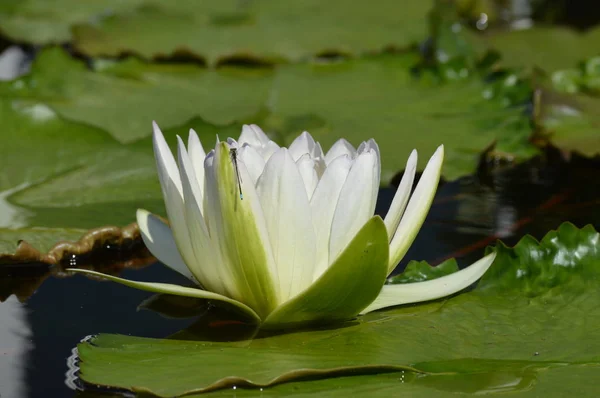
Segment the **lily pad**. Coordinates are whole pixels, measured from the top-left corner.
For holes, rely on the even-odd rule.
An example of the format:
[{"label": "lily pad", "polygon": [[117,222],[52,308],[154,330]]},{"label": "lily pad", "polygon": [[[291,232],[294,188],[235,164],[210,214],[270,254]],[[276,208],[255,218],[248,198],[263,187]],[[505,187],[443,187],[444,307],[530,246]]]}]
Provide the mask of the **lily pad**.
[{"label": "lily pad", "polygon": [[582,93],[572,95],[546,91],[541,98],[541,114],[540,122],[548,135],[548,139],[556,146],[564,150],[577,152],[587,156],[593,156],[600,153],[600,98]]},{"label": "lily pad", "polygon": [[[499,89],[476,76],[443,84],[432,83],[425,79],[416,79],[410,68],[417,62],[414,56],[386,55],[328,64],[286,65],[275,77],[274,85],[277,89],[271,109],[275,117],[286,118],[302,115],[314,115],[326,121],[326,125],[315,130],[314,134],[326,148],[342,137],[356,144],[368,137],[374,137],[380,145],[384,182],[394,172],[403,168],[405,160],[414,147],[419,151],[419,165],[421,169],[440,143],[445,145],[445,161],[443,175],[450,180],[474,172],[482,152],[493,144],[499,153],[509,154],[516,161],[533,156],[537,151],[528,141],[531,130],[524,106],[509,106],[506,96],[498,94]],[[519,90],[517,76],[508,76],[507,81],[497,85]],[[285,141],[291,141],[292,134]]]},{"label": "lily pad", "polygon": [[[300,379],[397,371],[398,381],[403,371],[423,374],[428,388],[451,391],[454,386],[465,386],[469,374],[489,374],[489,380],[496,375],[508,375],[544,379],[542,371],[586,364],[600,366],[600,341],[598,333],[600,265],[600,235],[590,226],[580,229],[567,222],[538,242],[530,237],[523,238],[513,249],[499,243],[496,247],[498,259],[474,290],[445,300],[373,313],[329,330],[290,331],[286,334],[258,336],[253,339],[229,343],[204,341],[163,340],[114,335],[100,335],[91,341],[79,345],[82,379],[88,383],[154,393],[159,396],[171,396],[235,386],[269,386]],[[364,386],[367,380],[376,381],[384,376],[371,376],[344,379]],[[339,379],[315,382],[324,389],[335,388]],[[524,390],[534,386],[526,383]],[[311,381],[306,388],[311,391]]]},{"label": "lily pad", "polygon": [[18,99],[27,104],[42,103],[66,118],[100,128],[108,132],[121,143],[129,143],[151,135],[151,120],[156,120],[164,128],[180,125],[193,117],[201,117],[210,123],[226,124],[249,117],[257,113],[268,98],[272,72],[267,69],[222,68],[218,71],[210,71],[196,65],[145,64],[133,59],[118,63],[107,61],[96,61],[95,72],[88,69],[82,61],[71,58],[65,51],[59,48],[51,48],[42,52],[34,63],[30,74],[14,81],[0,85],[0,95],[6,98]]},{"label": "lily pad", "polygon": [[501,65],[508,67],[517,67],[540,68],[548,72],[552,72],[560,69],[571,68],[583,59],[593,56],[600,55],[600,51],[597,44],[600,40],[600,28],[597,27],[583,33],[564,27],[537,26],[531,29],[499,32],[490,32],[484,36],[472,36],[472,42],[476,47],[497,50],[501,55]]},{"label": "lily pad", "polygon": [[[347,397],[353,395],[375,397],[386,397],[402,395],[419,398],[442,397],[452,398],[484,394],[510,393],[510,397],[559,397],[568,396],[591,397],[597,394],[596,384],[588,382],[600,376],[600,366],[570,366],[552,367],[542,367],[518,368],[488,371],[482,370],[472,373],[462,373],[450,375],[416,375],[410,372],[405,372],[347,377],[281,384],[259,392],[249,389],[237,388],[234,393],[236,397],[255,397],[259,394],[263,397],[312,397],[319,395],[330,397]],[[232,390],[228,389],[205,394],[209,397],[217,396],[232,397]]]},{"label": "lily pad", "polygon": [[335,52],[357,55],[367,52],[379,51],[387,47],[405,48],[426,38],[428,33],[427,13],[432,9],[433,1],[410,1],[399,3],[392,0],[375,0],[369,3],[359,2],[309,0],[296,3],[292,6],[274,0],[241,3],[232,1],[206,0],[200,3],[159,1],[146,1],[133,12],[117,14],[94,23],[76,26],[73,31],[76,48],[89,56],[115,56],[125,53],[135,53],[147,59],[175,55],[182,53],[205,59],[211,65],[225,58],[236,57],[272,61],[297,61],[324,52]]},{"label": "lily pad", "polygon": [[70,41],[72,24],[98,21],[118,11],[132,10],[141,1],[137,0],[90,0],[83,2],[72,0],[55,0],[50,2],[42,0],[7,0],[0,3],[0,29],[3,34],[16,41],[40,45]]},{"label": "lily pad", "polygon": [[[11,228],[37,227],[90,229],[105,225],[123,226],[134,221],[136,208],[142,207],[164,215],[164,207],[155,167],[151,141],[149,137],[128,145],[121,144],[104,131],[84,123],[68,120],[43,101],[30,98],[14,98],[3,96],[0,100],[0,116],[3,122],[3,132],[0,138],[0,227]],[[198,119],[190,121],[205,142],[213,142],[217,133],[237,135],[241,127],[234,126],[235,133],[229,130],[230,126],[217,127]],[[169,142],[174,145],[176,133],[186,134],[185,125],[179,125],[177,130],[164,130]]]},{"label": "lily pad", "polygon": [[[36,103],[28,104],[18,100],[0,99],[0,113],[4,127],[0,147],[0,227],[19,228],[32,226],[45,227],[91,228],[113,222],[118,226],[132,222],[133,216],[128,220],[107,220],[105,216],[88,210],[83,218],[71,217],[80,210],[77,206],[93,203],[124,201],[131,196],[132,189],[122,189],[119,196],[105,190],[104,200],[88,195],[93,186],[110,187],[110,177],[126,186],[127,182],[143,180],[144,172],[135,163],[145,156],[146,174],[155,178],[150,154],[144,155],[124,147],[102,131],[82,124],[66,121],[44,104]],[[68,211],[53,213],[52,209],[62,205],[58,199],[62,195],[69,196]],[[83,176],[70,185],[66,183],[56,186],[57,181],[68,181],[79,175]],[[40,189],[45,189],[37,203],[33,200]],[[109,172],[109,165],[118,176]],[[148,192],[143,190],[140,195],[144,197]],[[124,171],[129,163],[131,170]],[[89,175],[95,170],[95,178]],[[99,206],[95,212],[102,211]],[[39,217],[45,221],[35,220]]]},{"label": "lily pad", "polygon": [[[449,179],[474,172],[482,151],[495,143],[497,151],[518,160],[526,159],[537,152],[528,139],[531,131],[525,107],[509,106],[506,96],[497,93],[499,85],[520,85],[518,81],[509,76],[506,83],[486,83],[477,76],[443,84],[416,78],[411,71],[419,59],[416,54],[386,55],[323,64],[315,63],[281,66],[274,70],[227,68],[211,71],[188,65],[148,65],[135,60],[98,64],[95,72],[86,69],[81,62],[72,59],[60,49],[49,49],[38,58],[30,75],[9,83],[0,84],[0,94],[27,104],[42,104],[67,119],[102,128],[123,144],[150,136],[150,121],[154,119],[164,128],[172,128],[198,116],[213,126],[203,133],[203,126],[194,126],[200,134],[232,132],[233,137],[239,135],[239,125],[233,122],[256,122],[288,143],[305,128],[310,130],[326,149],[342,136],[355,144],[372,137],[379,142],[385,181],[404,166],[406,157],[414,147],[421,152],[418,164],[422,167],[440,143],[446,144],[446,162],[444,174]],[[140,158],[135,159],[126,154],[120,164],[124,174],[147,164]],[[148,154],[151,147],[136,146],[140,153]],[[185,128],[176,132],[186,134]]]},{"label": "lily pad", "polygon": [[593,57],[577,64],[577,66],[569,69],[557,71],[551,75],[551,79],[542,82],[537,98],[538,118],[537,122],[543,129],[552,143],[562,149],[570,151],[576,151],[584,155],[591,156],[600,153],[600,119],[599,115],[600,107],[600,57]]},{"label": "lily pad", "polygon": [[400,274],[388,278],[388,284],[395,284],[412,283],[435,279],[447,275],[451,274],[459,270],[458,264],[454,258],[452,258],[443,262],[436,266],[431,266],[425,261],[417,261],[413,260],[408,263],[404,271]]}]

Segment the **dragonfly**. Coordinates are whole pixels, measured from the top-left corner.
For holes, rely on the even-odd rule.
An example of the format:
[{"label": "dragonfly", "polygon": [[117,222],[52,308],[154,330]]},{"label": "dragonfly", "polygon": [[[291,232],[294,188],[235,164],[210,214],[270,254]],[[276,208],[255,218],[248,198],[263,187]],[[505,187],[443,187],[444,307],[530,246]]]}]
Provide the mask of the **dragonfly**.
[{"label": "dragonfly", "polygon": [[243,196],[241,184],[241,177],[239,172],[238,161],[237,163],[238,157],[238,155],[237,148],[231,148],[230,151],[230,157],[233,164],[238,184],[240,199],[241,200],[243,200]]}]

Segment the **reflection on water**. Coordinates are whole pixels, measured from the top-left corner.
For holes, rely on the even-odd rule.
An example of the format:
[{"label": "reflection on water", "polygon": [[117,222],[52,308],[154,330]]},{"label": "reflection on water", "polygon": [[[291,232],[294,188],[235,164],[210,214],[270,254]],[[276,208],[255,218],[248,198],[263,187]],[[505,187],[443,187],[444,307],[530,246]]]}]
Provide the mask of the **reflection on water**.
[{"label": "reflection on water", "polygon": [[[424,257],[436,264],[447,258],[454,257],[464,259],[458,264],[467,265],[479,258],[486,246],[494,244],[499,238],[509,245],[513,245],[524,235],[529,234],[540,240],[549,230],[556,229],[563,221],[569,221],[579,227],[591,224],[600,230],[600,212],[594,211],[600,204],[600,181],[597,177],[600,171],[600,158],[588,159],[573,155],[569,159],[556,149],[549,148],[544,155],[514,167],[488,169],[485,164],[481,166],[476,176],[463,178],[455,182],[446,184],[439,189],[425,228],[437,236],[437,240],[443,242],[444,248]],[[408,258],[420,258],[409,253]]]},{"label": "reflection on water", "polygon": [[17,301],[16,297],[12,297],[0,305],[0,397],[5,398],[19,398],[29,396],[28,391],[28,384],[26,368],[28,366],[27,359],[32,347],[31,333],[30,328],[26,319],[26,307]]},{"label": "reflection on water", "polygon": [[[417,368],[435,373],[426,375],[420,375],[413,381],[417,384],[438,390],[461,393],[478,394],[503,393],[531,390],[537,382],[540,372],[571,365],[566,363],[554,362],[521,361],[501,360],[475,359],[471,358],[446,361],[417,364]],[[452,374],[443,374],[444,370],[449,368],[457,371]]]}]

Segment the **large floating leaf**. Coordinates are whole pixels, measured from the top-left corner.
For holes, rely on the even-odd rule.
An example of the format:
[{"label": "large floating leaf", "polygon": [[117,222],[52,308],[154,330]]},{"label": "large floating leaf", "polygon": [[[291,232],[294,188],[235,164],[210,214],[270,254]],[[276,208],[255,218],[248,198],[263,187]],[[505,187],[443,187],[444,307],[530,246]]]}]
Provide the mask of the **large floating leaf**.
[{"label": "large floating leaf", "polygon": [[428,31],[427,14],[433,6],[433,0],[399,2],[392,0],[375,0],[371,2],[360,2],[307,0],[290,5],[276,0],[267,0],[256,2],[224,1],[220,0],[186,1],[155,0],[97,1],[59,0],[49,5],[43,0],[14,0],[0,7],[0,28],[10,37],[16,40],[42,44],[71,40],[70,28],[74,28],[74,37],[77,48],[88,55],[116,55],[133,52],[148,58],[170,55],[181,52],[205,59],[212,63],[224,57],[234,56],[259,58],[271,60],[297,60],[323,52],[332,51],[355,54],[378,51],[390,46],[405,48],[426,38]]},{"label": "large floating leaf", "polygon": [[581,33],[568,28],[560,27],[535,27],[531,29],[500,32],[491,32],[484,36],[474,37],[473,43],[484,48],[494,49],[500,52],[502,65],[512,67],[537,67],[549,72],[574,67],[576,63],[591,56],[600,55],[598,44],[600,40],[600,28],[595,28],[585,33]]},{"label": "large floating leaf", "polygon": [[127,143],[151,135],[151,121],[156,120],[164,128],[180,125],[194,116],[199,116],[212,123],[226,124],[239,119],[247,118],[256,113],[267,99],[271,72],[265,69],[240,69],[224,68],[217,71],[210,71],[194,65],[179,65],[143,64],[132,59],[119,64],[99,61],[96,65],[97,72],[92,72],[80,61],[71,58],[60,48],[52,48],[41,53],[34,64],[30,74],[16,81],[4,84],[0,89],[0,94],[8,98],[18,98],[27,103],[42,102],[64,117],[104,129],[120,142]]},{"label": "large floating leaf", "polygon": [[[475,290],[441,301],[373,313],[330,330],[291,331],[287,334],[257,337],[253,340],[230,343],[147,339],[127,336],[101,335],[90,342],[79,345],[82,378],[92,384],[116,386],[141,391],[151,391],[160,396],[172,396],[195,390],[199,391],[235,385],[267,386],[313,375],[317,377],[390,371],[414,370],[426,376],[407,375],[408,388],[425,387],[443,391],[472,392],[501,387],[528,390],[538,381],[540,391],[545,390],[543,383],[550,382],[545,376],[544,369],[564,370],[576,381],[572,367],[579,364],[600,365],[600,345],[598,321],[600,314],[600,235],[590,226],[579,229],[568,223],[548,234],[540,243],[527,236],[512,249],[499,244],[497,260]],[[336,389],[339,379],[297,385],[300,391]],[[357,379],[344,379],[343,384],[355,382],[356,388],[381,379],[385,376],[365,376]],[[396,389],[405,388],[397,383]]]},{"label": "large floating leaf", "polygon": [[[133,212],[139,203],[132,203],[129,209],[113,204],[131,202],[137,199],[148,198],[158,186],[150,153],[143,153],[120,145],[107,134],[97,129],[77,123],[66,121],[44,104],[2,99],[0,103],[0,114],[3,124],[3,132],[0,139],[0,227],[18,228],[27,226],[48,227],[90,228],[111,223],[123,225],[133,221]],[[122,215],[127,209],[129,215],[126,220]],[[160,198],[159,190],[155,197]]]},{"label": "large floating leaf", "polygon": [[[86,124],[70,121],[54,109],[52,104],[43,101],[44,96],[38,93],[38,99],[24,95],[20,98],[0,97],[0,118],[3,124],[3,132],[0,136],[0,227],[15,228],[27,227],[78,228],[86,229],[106,225],[123,226],[134,221],[136,208],[143,207],[164,215],[164,207],[156,173],[150,137],[124,146],[104,131]],[[213,142],[218,132],[227,135],[239,134],[239,127],[235,126],[235,134],[227,126],[220,128],[196,118],[191,121],[203,140],[208,143]],[[165,130],[169,143],[175,144],[175,133],[187,134],[186,126],[179,126],[177,131]],[[140,118],[132,118],[134,123],[142,123]],[[18,86],[22,79],[9,84]],[[99,97],[91,102],[105,102]],[[33,76],[30,81],[35,81],[39,77]],[[68,71],[63,71],[67,75],[73,75]]]},{"label": "large floating leaf", "polygon": [[550,81],[543,83],[543,88],[537,102],[539,117],[537,121],[546,131],[550,140],[558,147],[565,150],[573,150],[585,155],[590,156],[600,153],[600,55],[581,62],[569,69],[557,71],[551,75]]},{"label": "large floating leaf", "polygon": [[569,95],[556,93],[548,91],[542,95],[541,106],[542,113],[540,122],[546,131],[549,139],[556,146],[564,150],[572,150],[588,156],[592,156],[600,153],[600,98],[582,93]]},{"label": "large floating leaf", "polygon": [[0,29],[3,34],[18,42],[26,42],[38,45],[53,43],[68,42],[71,38],[71,26],[80,23],[92,22],[110,15],[114,12],[132,10],[141,0],[87,0],[83,2],[75,0],[5,0],[0,3]]},{"label": "large floating leaf", "polygon": [[342,137],[356,144],[368,137],[375,137],[381,150],[383,173],[400,170],[413,147],[419,150],[419,166],[423,167],[440,143],[445,145],[444,177],[453,178],[475,171],[481,151],[495,143],[498,151],[510,154],[519,160],[533,155],[536,151],[528,142],[530,131],[527,115],[522,107],[507,107],[504,96],[494,97],[495,87],[475,76],[445,84],[427,83],[426,79],[416,80],[410,69],[416,60],[410,56],[382,56],[323,65],[291,65],[284,68],[275,77],[276,99],[272,108],[276,116],[287,118],[302,115],[314,115],[326,121],[326,125],[314,131],[316,136],[326,148]]},{"label": "large floating leaf", "polygon": [[[64,117],[104,129],[119,141],[127,143],[150,135],[149,122],[154,119],[164,128],[174,127],[198,115],[210,123],[221,125],[235,121],[242,122],[255,121],[289,141],[304,129],[309,129],[326,149],[342,136],[356,145],[373,136],[381,148],[384,177],[388,177],[404,167],[406,158],[414,147],[420,151],[419,163],[421,167],[441,142],[445,144],[446,152],[445,177],[454,178],[474,171],[481,151],[495,143],[498,151],[522,160],[536,152],[528,141],[530,133],[529,120],[522,107],[507,107],[504,96],[494,94],[498,85],[486,84],[477,76],[446,84],[436,84],[415,77],[411,69],[419,60],[414,54],[381,56],[323,64],[284,65],[273,70],[222,69],[213,71],[187,65],[148,65],[132,60],[117,63],[99,64],[96,72],[88,70],[78,61],[71,59],[59,49],[51,49],[41,55],[29,76],[0,86],[0,94],[27,104],[42,103]],[[132,173],[127,167],[142,168],[151,165],[140,160],[119,162],[123,174]],[[213,127],[195,126],[201,135],[230,132],[234,136],[240,133]],[[150,144],[143,148],[141,144],[135,147],[145,154],[150,154]],[[177,133],[185,135],[187,130],[181,128]],[[268,110],[253,117],[261,109]]]},{"label": "large floating leaf", "polygon": [[238,388],[234,392],[229,388],[204,395],[210,397],[218,396],[242,398],[247,397],[278,397],[311,398],[315,396],[339,397],[358,396],[378,397],[407,396],[415,398],[447,397],[452,398],[488,394],[510,393],[510,398],[539,397],[563,397],[567,396],[592,397],[597,395],[597,385],[588,381],[600,378],[600,366],[579,366],[557,367],[546,366],[532,367],[522,364],[508,362],[506,368],[490,370],[484,368],[471,372],[447,375],[426,375],[407,372],[347,377],[301,382],[286,383],[260,391]]},{"label": "large floating leaf", "polygon": [[17,250],[19,241],[24,240],[41,252],[47,252],[59,241],[63,240],[76,241],[87,231],[81,229],[53,228],[36,228],[10,229],[0,228],[0,260],[2,254],[6,254],[13,253]]}]

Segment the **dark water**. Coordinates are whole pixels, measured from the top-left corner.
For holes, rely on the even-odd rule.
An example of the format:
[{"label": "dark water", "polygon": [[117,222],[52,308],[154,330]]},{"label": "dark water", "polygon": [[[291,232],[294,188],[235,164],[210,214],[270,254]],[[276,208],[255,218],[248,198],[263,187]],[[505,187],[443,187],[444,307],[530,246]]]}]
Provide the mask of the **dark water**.
[{"label": "dark water", "polygon": [[[600,200],[599,161],[576,158],[567,163],[557,151],[549,151],[546,155],[521,166],[488,172],[484,164],[478,175],[442,185],[424,226],[399,269],[410,259],[426,260],[436,263],[450,256],[458,256],[461,266],[466,266],[480,257],[485,247],[501,237],[506,243],[513,244],[524,234],[529,233],[540,239],[548,230],[555,228],[563,221],[568,220],[579,226],[591,223],[600,228],[600,214],[596,210]],[[152,337],[165,337],[191,324],[193,319],[168,319],[154,312],[146,310],[136,311],[137,305],[152,294],[111,283],[91,280],[81,276],[68,278],[48,278],[24,304],[19,303],[14,296],[0,305],[0,398],[15,398],[73,397],[77,394],[65,384],[66,362],[76,344],[85,336],[102,332]],[[154,264],[139,270],[125,270],[121,276],[137,280],[185,283],[186,279],[158,264]],[[394,194],[394,189],[382,189],[380,195],[377,212],[384,214]],[[6,275],[0,266],[0,296],[10,293]]]}]

